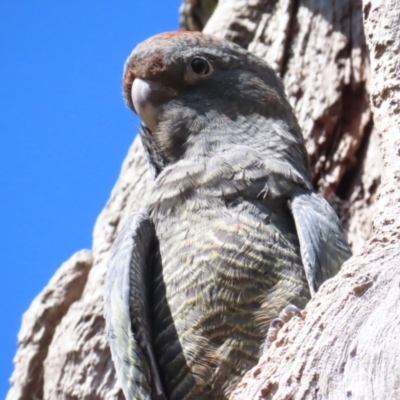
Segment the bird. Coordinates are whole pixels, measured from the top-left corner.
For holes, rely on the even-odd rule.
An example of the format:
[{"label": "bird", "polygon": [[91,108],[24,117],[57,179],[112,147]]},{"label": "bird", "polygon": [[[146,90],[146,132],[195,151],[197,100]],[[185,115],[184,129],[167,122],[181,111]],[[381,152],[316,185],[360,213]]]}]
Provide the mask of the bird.
[{"label": "bird", "polygon": [[267,62],[234,43],[198,32],[179,31],[159,34],[139,43],[126,61],[123,78],[123,92],[127,104],[141,119],[140,137],[154,177],[147,206],[129,218],[121,230],[111,250],[104,290],[104,311],[107,335],[118,379],[127,399],[227,399],[246,372],[257,364],[267,339],[269,327],[287,307],[303,308],[325,280],[335,275],[351,253],[337,215],[326,200],[313,189],[307,152],[300,127],[285,94],[282,82]]}]

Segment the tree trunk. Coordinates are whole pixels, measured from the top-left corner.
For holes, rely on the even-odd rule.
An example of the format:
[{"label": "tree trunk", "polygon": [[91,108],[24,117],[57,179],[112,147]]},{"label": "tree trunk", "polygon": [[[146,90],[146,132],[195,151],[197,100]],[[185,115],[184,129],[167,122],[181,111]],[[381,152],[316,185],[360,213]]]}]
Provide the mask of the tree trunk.
[{"label": "tree trunk", "polygon": [[[295,317],[281,329],[277,339],[263,355],[258,366],[247,374],[233,395],[233,399],[400,399],[400,375],[397,371],[400,354],[400,124],[400,68],[399,64],[400,38],[400,0],[332,0],[221,0],[215,9],[216,0],[185,0],[181,10],[181,23],[185,29],[204,29],[208,33],[227,38],[249,49],[269,62],[282,77],[288,97],[302,126],[313,169],[314,183],[341,215],[355,254],[343,267],[338,276],[326,282],[299,317]],[[145,205],[150,176],[140,142],[136,139],[129,152],[110,199],[96,222],[92,252],[80,252],[64,264],[24,315],[8,400],[27,399],[123,399],[116,379],[104,331],[102,312],[102,291],[108,252],[125,218]]]}]

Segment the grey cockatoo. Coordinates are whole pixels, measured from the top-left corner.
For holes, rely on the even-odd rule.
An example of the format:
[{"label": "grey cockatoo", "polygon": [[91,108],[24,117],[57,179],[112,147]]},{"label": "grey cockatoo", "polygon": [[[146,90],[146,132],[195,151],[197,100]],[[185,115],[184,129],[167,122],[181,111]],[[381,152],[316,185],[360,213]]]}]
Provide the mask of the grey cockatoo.
[{"label": "grey cockatoo", "polygon": [[199,33],[174,32],[155,36],[138,45],[126,62],[123,85],[126,102],[142,119],[142,141],[156,176],[148,206],[139,214],[131,217],[121,231],[112,249],[105,289],[105,309],[106,327],[118,378],[128,399],[227,399],[244,373],[257,363],[271,322],[289,303],[301,308],[325,280],[336,274],[350,253],[336,214],[325,200],[312,189],[306,152],[300,128],[284,93],[282,83],[268,64],[235,44]]}]

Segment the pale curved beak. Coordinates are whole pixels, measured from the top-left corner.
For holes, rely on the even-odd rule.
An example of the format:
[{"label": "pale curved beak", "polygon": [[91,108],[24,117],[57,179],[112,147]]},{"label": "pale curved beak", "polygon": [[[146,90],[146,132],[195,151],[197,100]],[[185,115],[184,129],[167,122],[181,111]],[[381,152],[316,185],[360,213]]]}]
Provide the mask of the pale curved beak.
[{"label": "pale curved beak", "polygon": [[132,104],[133,102],[134,109],[147,127],[153,132],[156,130],[159,118],[160,108],[163,102],[174,96],[175,92],[171,89],[161,84],[147,80],[136,78],[133,82],[131,90]]}]

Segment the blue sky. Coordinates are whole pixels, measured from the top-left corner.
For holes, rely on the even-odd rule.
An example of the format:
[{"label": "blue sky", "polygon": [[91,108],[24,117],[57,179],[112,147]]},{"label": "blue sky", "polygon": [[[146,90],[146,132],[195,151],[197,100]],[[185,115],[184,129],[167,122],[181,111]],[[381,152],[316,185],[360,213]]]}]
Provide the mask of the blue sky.
[{"label": "blue sky", "polygon": [[103,207],[118,176],[122,161],[136,133],[138,121],[124,104],[121,94],[121,78],[123,63],[135,45],[153,34],[178,28],[179,0],[124,0],[112,1],[96,0],[76,1],[45,0],[39,1],[5,0],[0,3],[0,250],[1,257],[0,289],[0,398],[4,398],[7,392],[22,314],[48,281],[58,267],[77,250],[91,247],[93,227],[97,216]]}]

